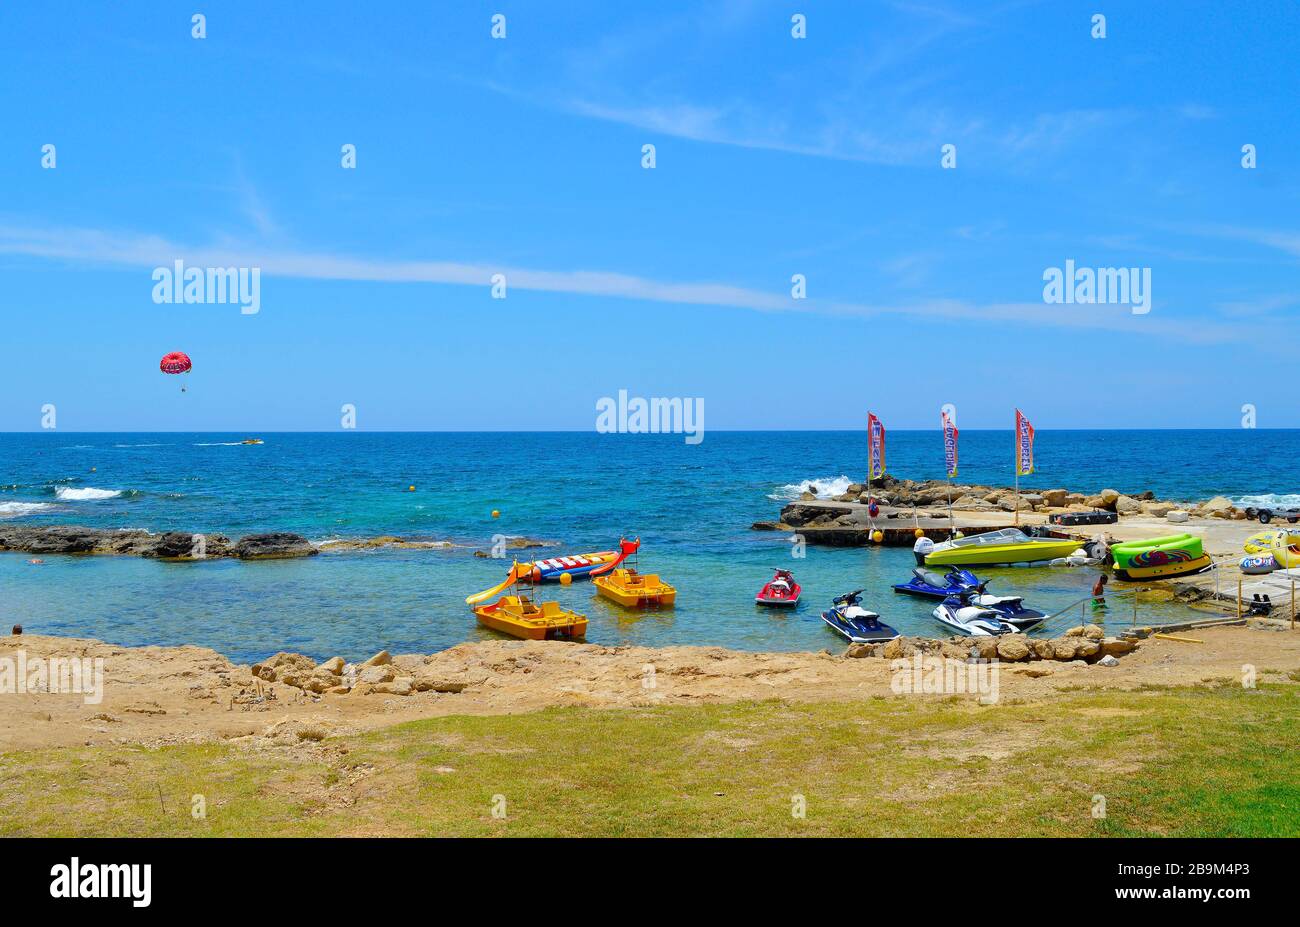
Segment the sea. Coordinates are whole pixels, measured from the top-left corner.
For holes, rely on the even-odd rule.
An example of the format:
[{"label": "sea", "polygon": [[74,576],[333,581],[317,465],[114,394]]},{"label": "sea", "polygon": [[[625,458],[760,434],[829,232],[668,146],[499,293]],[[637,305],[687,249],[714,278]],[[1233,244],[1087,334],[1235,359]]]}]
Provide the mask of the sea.
[{"label": "sea", "polygon": [[[36,565],[29,554],[0,553],[0,620],[35,633],[91,637],[127,645],[203,645],[243,662],[284,650],[357,659],[379,651],[428,652],[497,635],[479,627],[463,598],[503,579],[510,561],[483,555],[513,536],[546,540],[550,547],[517,553],[523,559],[615,549],[620,537],[641,538],[640,570],[659,574],[679,589],[676,609],[632,612],[595,596],[590,582],[542,586],[545,596],[589,616],[588,642],[613,645],[697,645],[768,651],[839,650],[844,644],[818,617],[835,595],[861,588],[865,604],[905,634],[941,635],[930,603],[893,593],[915,564],[908,548],[801,548],[785,533],[750,530],[810,487],[828,497],[865,478],[866,440],[863,431],[710,432],[696,445],[677,435],[570,433],[262,433],[263,445],[245,445],[243,434],[77,434],[53,432],[0,434],[0,521],[23,524],[63,524],[227,534],[290,530],[316,541],[389,535],[453,543],[450,548],[338,551],[300,560],[170,563],[131,557],[46,556]],[[1300,430],[1039,431],[1036,444],[1037,472],[1021,480],[1023,489],[1154,491],[1159,498],[1195,500],[1222,494],[1240,502],[1300,503],[1294,463],[1300,458]],[[1095,569],[1042,567],[986,569],[991,592],[1023,595],[1029,606],[1055,612],[1088,595]],[[968,431],[961,434],[959,482],[1011,485],[1013,433]],[[898,477],[943,478],[943,444],[938,430],[889,433],[886,468]],[[757,607],[753,597],[775,568],[792,569],[804,589],[803,603],[791,612]],[[1181,605],[1153,602],[1140,606],[1145,623],[1183,617]],[[1131,621],[1127,605],[1115,607],[1111,621]]]}]

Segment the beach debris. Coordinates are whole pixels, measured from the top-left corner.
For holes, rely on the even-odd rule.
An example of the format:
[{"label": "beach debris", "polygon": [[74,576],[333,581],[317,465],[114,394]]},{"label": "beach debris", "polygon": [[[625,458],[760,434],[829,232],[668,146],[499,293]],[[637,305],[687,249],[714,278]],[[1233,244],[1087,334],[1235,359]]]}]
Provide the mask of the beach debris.
[{"label": "beach debris", "polygon": [[1153,636],[1160,639],[1186,643],[1204,644],[1204,640],[1185,636],[1165,633],[1155,633]]},{"label": "beach debris", "polygon": [[1119,665],[1119,662],[1115,656],[1108,654],[1097,661],[1097,665],[1112,667]]}]

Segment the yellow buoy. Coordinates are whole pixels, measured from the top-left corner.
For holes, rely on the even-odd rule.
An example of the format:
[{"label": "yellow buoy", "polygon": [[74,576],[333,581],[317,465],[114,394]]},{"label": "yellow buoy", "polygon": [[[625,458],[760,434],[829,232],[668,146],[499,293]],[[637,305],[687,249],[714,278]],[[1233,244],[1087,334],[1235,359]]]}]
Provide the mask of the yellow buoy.
[{"label": "yellow buoy", "polygon": [[500,511],[495,509],[491,513],[491,517],[495,519],[500,517]]},{"label": "yellow buoy", "polygon": [[567,572],[561,574],[559,581],[562,586],[567,586],[571,585],[572,581],[572,575]]},{"label": "yellow buoy", "polygon": [[408,492],[412,492],[416,491],[416,487],[414,485],[410,485],[408,488]]},{"label": "yellow buoy", "polygon": [[872,540],[876,543],[880,543],[883,541],[884,537],[883,531],[876,529],[872,534]]}]

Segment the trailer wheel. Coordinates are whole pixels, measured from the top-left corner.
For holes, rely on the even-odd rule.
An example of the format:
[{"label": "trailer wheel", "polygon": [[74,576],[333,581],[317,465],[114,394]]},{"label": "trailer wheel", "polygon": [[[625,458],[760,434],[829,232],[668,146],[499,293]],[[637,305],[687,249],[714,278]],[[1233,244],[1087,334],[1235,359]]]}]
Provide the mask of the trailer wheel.
[{"label": "trailer wheel", "polygon": [[1259,513],[1259,522],[1262,524],[1269,524],[1273,514],[1267,510],[1261,510]]}]

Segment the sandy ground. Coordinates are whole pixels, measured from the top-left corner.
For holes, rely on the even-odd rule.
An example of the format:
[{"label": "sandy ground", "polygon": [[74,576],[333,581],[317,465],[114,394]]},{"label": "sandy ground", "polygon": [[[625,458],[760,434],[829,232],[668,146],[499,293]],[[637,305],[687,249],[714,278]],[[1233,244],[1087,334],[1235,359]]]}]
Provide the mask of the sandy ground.
[{"label": "sandy ground", "polygon": [[[28,635],[0,639],[0,689],[6,664],[56,657],[103,658],[103,701],[90,704],[82,694],[36,692],[0,694],[0,751],[79,745],[138,743],[150,745],[288,736],[305,727],[328,734],[354,732],[432,716],[525,712],[553,706],[627,707],[778,698],[796,701],[852,701],[892,695],[890,663],[878,658],[853,659],[822,653],[750,653],[698,647],[649,648],[506,641],[465,644],[434,654],[397,656],[392,660],[407,673],[465,686],[462,692],[419,692],[406,696],[373,694],[309,695],[296,688],[253,680],[249,669],[202,647],[122,647],[93,640]],[[1279,621],[1255,621],[1249,626],[1186,632],[1204,644],[1149,639],[1114,667],[1045,662],[1000,665],[1000,699],[1036,702],[1081,685],[1124,690],[1147,685],[1193,685],[1213,680],[1240,680],[1245,665],[1254,666],[1261,680],[1286,681],[1300,669],[1300,632]]]}]

